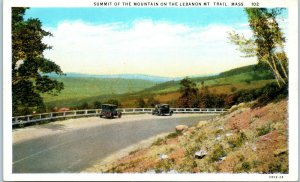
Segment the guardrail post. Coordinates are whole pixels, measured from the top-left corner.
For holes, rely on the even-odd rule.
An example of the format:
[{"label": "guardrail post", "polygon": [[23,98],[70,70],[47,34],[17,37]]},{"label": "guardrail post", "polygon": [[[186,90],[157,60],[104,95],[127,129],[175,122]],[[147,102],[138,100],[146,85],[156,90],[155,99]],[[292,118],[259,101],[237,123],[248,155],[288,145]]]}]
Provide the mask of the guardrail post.
[{"label": "guardrail post", "polygon": [[39,119],[42,119],[42,114],[39,114]]},{"label": "guardrail post", "polygon": [[85,110],[85,115],[87,115],[88,111],[89,110]]},{"label": "guardrail post", "polygon": [[30,121],[30,116],[27,116],[27,121]]}]

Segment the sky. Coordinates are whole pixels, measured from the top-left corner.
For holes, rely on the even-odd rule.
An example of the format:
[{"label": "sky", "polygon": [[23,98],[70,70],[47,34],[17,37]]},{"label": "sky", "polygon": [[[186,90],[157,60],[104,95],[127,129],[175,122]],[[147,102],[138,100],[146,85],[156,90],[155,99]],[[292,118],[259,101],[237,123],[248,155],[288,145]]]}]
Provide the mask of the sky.
[{"label": "sky", "polygon": [[91,74],[143,74],[160,76],[175,77],[198,75],[214,74],[234,68],[256,63],[256,58],[243,58],[241,53],[228,40],[228,32],[234,30],[247,36],[251,36],[251,32],[249,28],[246,15],[242,8],[32,8],[26,11],[25,19],[31,17],[40,19],[44,29],[50,31],[54,37],[46,37],[43,41],[53,47],[52,49],[44,52],[45,57],[50,59],[59,65],[64,72],[73,72]]}]

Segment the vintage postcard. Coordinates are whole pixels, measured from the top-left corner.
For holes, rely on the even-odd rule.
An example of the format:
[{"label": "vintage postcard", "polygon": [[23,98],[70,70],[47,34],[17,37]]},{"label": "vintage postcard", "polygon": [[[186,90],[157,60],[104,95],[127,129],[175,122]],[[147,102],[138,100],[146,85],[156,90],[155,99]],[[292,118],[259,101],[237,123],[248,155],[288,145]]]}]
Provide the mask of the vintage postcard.
[{"label": "vintage postcard", "polygon": [[171,1],[157,0],[106,1],[100,0],[4,0],[4,45],[4,93],[4,180],[9,181],[113,181],[148,181],[298,181],[298,0],[285,1],[243,0],[224,1],[204,0]]}]

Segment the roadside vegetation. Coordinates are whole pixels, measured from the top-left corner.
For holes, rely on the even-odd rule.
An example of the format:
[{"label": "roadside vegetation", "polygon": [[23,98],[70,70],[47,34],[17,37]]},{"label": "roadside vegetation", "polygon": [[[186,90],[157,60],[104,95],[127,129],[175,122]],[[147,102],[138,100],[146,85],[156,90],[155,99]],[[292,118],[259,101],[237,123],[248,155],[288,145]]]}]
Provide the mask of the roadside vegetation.
[{"label": "roadside vegetation", "polygon": [[[254,107],[257,103],[257,101],[246,103],[242,103],[232,108],[230,113],[209,121],[200,121],[196,126],[188,128],[182,132],[177,132],[171,133],[164,138],[160,138],[147,148],[137,150],[124,157],[119,160],[101,167],[93,167],[89,168],[89,172],[128,173],[133,173],[137,172],[142,173],[146,172],[155,173],[199,173],[199,172],[212,173],[288,173],[288,148],[287,144],[288,134],[287,130],[288,126],[287,115],[287,99],[282,99],[269,103],[262,107]],[[207,153],[201,158],[196,157],[195,153],[201,150]]]}]

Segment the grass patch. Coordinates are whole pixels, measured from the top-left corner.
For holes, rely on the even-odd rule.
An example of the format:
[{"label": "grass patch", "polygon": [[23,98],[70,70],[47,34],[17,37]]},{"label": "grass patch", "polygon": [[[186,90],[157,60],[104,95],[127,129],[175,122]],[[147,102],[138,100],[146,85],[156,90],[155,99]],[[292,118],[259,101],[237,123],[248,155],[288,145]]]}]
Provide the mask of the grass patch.
[{"label": "grass patch", "polygon": [[243,162],[242,164],[241,171],[249,172],[251,168],[251,164],[248,162]]},{"label": "grass patch", "polygon": [[268,124],[262,126],[262,127],[255,129],[257,130],[257,134],[258,136],[262,136],[267,134],[272,130],[271,125],[269,122]]},{"label": "grass patch", "polygon": [[182,132],[178,131],[171,133],[166,136],[165,139],[177,138],[175,137],[182,135]]},{"label": "grass patch", "polygon": [[161,160],[158,164],[156,168],[158,170],[167,172],[171,170],[173,168],[174,164],[174,160],[170,159],[163,159],[165,160]]},{"label": "grass patch", "polygon": [[136,149],[132,151],[129,152],[129,155],[132,155],[136,153],[142,149],[139,148],[137,149]]},{"label": "grass patch", "polygon": [[210,161],[212,162],[219,161],[222,156],[223,158],[226,154],[226,153],[223,147],[224,146],[219,145],[215,145],[212,152],[211,151],[210,157]]},{"label": "grass patch", "polygon": [[232,147],[230,148],[237,148],[243,145],[245,140],[246,140],[246,135],[242,132],[239,133],[234,135],[228,138],[228,142],[227,140],[228,144]]},{"label": "grass patch", "polygon": [[153,141],[152,146],[157,145],[161,145],[165,143],[165,139],[163,138],[158,138],[154,143]]}]

